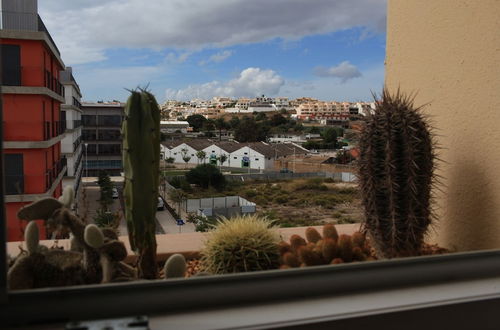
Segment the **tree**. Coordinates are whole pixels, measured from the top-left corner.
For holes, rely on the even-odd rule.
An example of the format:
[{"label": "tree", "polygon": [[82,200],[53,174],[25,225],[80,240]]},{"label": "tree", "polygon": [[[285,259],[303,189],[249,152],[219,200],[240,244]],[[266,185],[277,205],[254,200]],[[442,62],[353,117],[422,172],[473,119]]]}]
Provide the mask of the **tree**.
[{"label": "tree", "polygon": [[265,141],[269,132],[270,128],[268,122],[262,122],[258,123],[252,118],[248,117],[244,117],[240,124],[234,133],[235,140],[239,142],[248,142]]},{"label": "tree", "polygon": [[234,129],[238,128],[239,124],[240,126],[240,121],[239,117],[235,116],[234,116],[230,119],[229,123],[230,127],[234,130]]},{"label": "tree", "polygon": [[330,149],[335,149],[337,145],[337,132],[334,128],[330,127],[324,130],[322,135],[324,143],[328,146],[326,147]]},{"label": "tree", "polygon": [[271,118],[271,125],[274,126],[278,126],[282,125],[287,124],[288,121],[287,118],[286,118],[280,114],[274,114]]},{"label": "tree", "polygon": [[165,162],[170,164],[174,163],[175,159],[176,158],[170,157],[169,157],[165,159]]},{"label": "tree", "polygon": [[210,132],[215,130],[215,124],[214,120],[210,119],[208,120],[206,120],[203,125],[202,130],[206,132]]},{"label": "tree", "polygon": [[214,125],[219,131],[219,141],[221,141],[221,138],[222,130],[228,128],[228,124],[225,121],[223,117],[219,117],[214,121]]},{"label": "tree", "polygon": [[181,205],[183,201],[187,199],[187,194],[183,191],[180,189],[173,189],[168,192],[169,198],[172,202],[177,204],[178,208],[177,209],[178,215],[180,218],[181,214]]},{"label": "tree", "polygon": [[225,186],[226,183],[225,178],[217,167],[213,165],[209,164],[201,164],[192,169],[185,175],[188,182],[192,184],[195,184],[205,189],[211,186],[218,190],[222,190]]},{"label": "tree", "polygon": [[204,162],[206,158],[206,152],[202,150],[201,150],[197,152],[196,155],[198,159],[198,163],[199,165],[201,160],[204,164]]},{"label": "tree", "polygon": [[228,156],[227,155],[223,153],[224,154],[221,154],[218,158],[218,160],[219,162],[221,168],[223,164],[228,158]]},{"label": "tree", "polygon": [[107,211],[110,205],[113,204],[113,200],[112,196],[113,192],[113,185],[110,177],[106,171],[100,171],[99,174],[98,180],[97,182],[100,187],[100,199],[99,201],[101,205],[101,208],[105,211]]},{"label": "tree", "polygon": [[189,124],[193,129],[193,130],[198,132],[199,131],[201,130],[204,124],[207,120],[204,116],[197,114],[189,116],[188,116],[186,120],[187,120]]},{"label": "tree", "polygon": [[187,164],[190,160],[191,158],[188,154],[188,149],[184,148],[182,150],[181,148],[181,153],[183,161],[186,163],[186,167],[187,169]]}]

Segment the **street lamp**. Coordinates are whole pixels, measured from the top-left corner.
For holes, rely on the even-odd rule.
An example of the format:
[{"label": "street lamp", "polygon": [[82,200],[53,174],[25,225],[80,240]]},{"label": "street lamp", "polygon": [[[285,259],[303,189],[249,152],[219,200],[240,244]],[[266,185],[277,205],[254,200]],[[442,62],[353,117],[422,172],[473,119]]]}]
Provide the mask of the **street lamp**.
[{"label": "street lamp", "polygon": [[86,175],[84,176],[88,177],[88,156],[87,151],[88,143],[84,143],[85,149],[85,163]]}]

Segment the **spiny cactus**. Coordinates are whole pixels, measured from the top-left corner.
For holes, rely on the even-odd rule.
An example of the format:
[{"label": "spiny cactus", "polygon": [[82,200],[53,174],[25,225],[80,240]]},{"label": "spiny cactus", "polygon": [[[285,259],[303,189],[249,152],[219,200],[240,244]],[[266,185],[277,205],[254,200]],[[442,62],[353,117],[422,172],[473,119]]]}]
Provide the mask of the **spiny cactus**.
[{"label": "spiny cactus", "polygon": [[[313,228],[306,229],[306,235],[316,242],[307,243],[304,239],[298,235],[292,235],[290,239],[290,246],[287,242],[280,242],[279,246],[281,255],[280,261],[281,263],[280,269],[320,265],[344,263],[346,262],[372,260],[371,255],[370,247],[363,233],[359,232],[355,232],[352,236],[346,235],[339,235],[333,224],[328,224],[323,227],[324,238]],[[288,245],[291,249],[285,249]]]},{"label": "spiny cactus", "polygon": [[140,278],[153,279],[157,277],[155,225],[155,216],[157,205],[159,178],[160,136],[160,111],[154,96],[145,90],[132,91],[125,108],[125,118],[122,125],[123,147],[123,158],[125,177],[124,197],[125,201],[125,214],[127,222],[130,243],[133,250],[139,253],[139,274]]},{"label": "spiny cactus", "polygon": [[186,272],[186,261],[185,257],[181,254],[174,254],[169,257],[165,263],[164,268],[164,275],[166,279],[175,278],[182,278],[185,276]]},{"label": "spiny cactus", "polygon": [[321,239],[321,235],[320,234],[315,228],[310,227],[308,228],[307,228],[305,233],[307,241],[310,242],[315,243]]},{"label": "spiny cactus", "polygon": [[359,177],[365,214],[364,230],[368,232],[379,257],[391,258],[406,255],[417,255],[421,248],[424,238],[432,217],[430,203],[432,186],[434,182],[434,145],[429,126],[424,117],[413,105],[413,99],[399,91],[393,96],[384,88],[381,101],[377,102],[375,112],[367,117],[367,123],[360,139],[360,159]]},{"label": "spiny cactus", "polygon": [[339,237],[338,233],[335,226],[332,224],[325,224],[323,227],[323,237],[334,239],[332,240],[337,241]]},{"label": "spiny cactus", "polygon": [[261,270],[274,269],[279,267],[279,235],[271,226],[269,221],[256,215],[251,216],[241,216],[230,219],[222,218],[210,234],[201,253],[202,256],[201,261],[203,269],[213,274],[221,274]]}]

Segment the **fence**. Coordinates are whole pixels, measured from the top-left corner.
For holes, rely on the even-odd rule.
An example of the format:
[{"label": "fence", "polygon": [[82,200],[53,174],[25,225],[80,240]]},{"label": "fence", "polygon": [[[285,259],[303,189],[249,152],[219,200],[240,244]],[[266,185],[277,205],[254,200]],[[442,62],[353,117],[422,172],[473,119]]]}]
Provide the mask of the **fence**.
[{"label": "fence", "polygon": [[256,209],[256,204],[249,201],[239,196],[227,196],[225,197],[219,197],[196,199],[189,199],[185,201],[183,207],[188,213],[201,211],[207,216],[221,216],[230,217],[235,215],[255,213]]}]

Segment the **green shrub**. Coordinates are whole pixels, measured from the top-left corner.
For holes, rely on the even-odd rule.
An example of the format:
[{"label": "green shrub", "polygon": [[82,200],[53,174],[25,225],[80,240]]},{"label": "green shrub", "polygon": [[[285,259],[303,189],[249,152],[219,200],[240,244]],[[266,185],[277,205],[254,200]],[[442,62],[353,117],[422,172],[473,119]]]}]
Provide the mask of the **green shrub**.
[{"label": "green shrub", "polygon": [[205,189],[211,186],[220,191],[225,188],[226,182],[224,177],[221,173],[219,169],[213,165],[209,164],[201,164],[192,169],[185,175],[188,182],[192,184],[195,184]]},{"label": "green shrub", "polygon": [[280,195],[276,195],[278,196],[274,197],[273,201],[276,203],[283,204],[288,202],[288,195],[282,194]]}]

